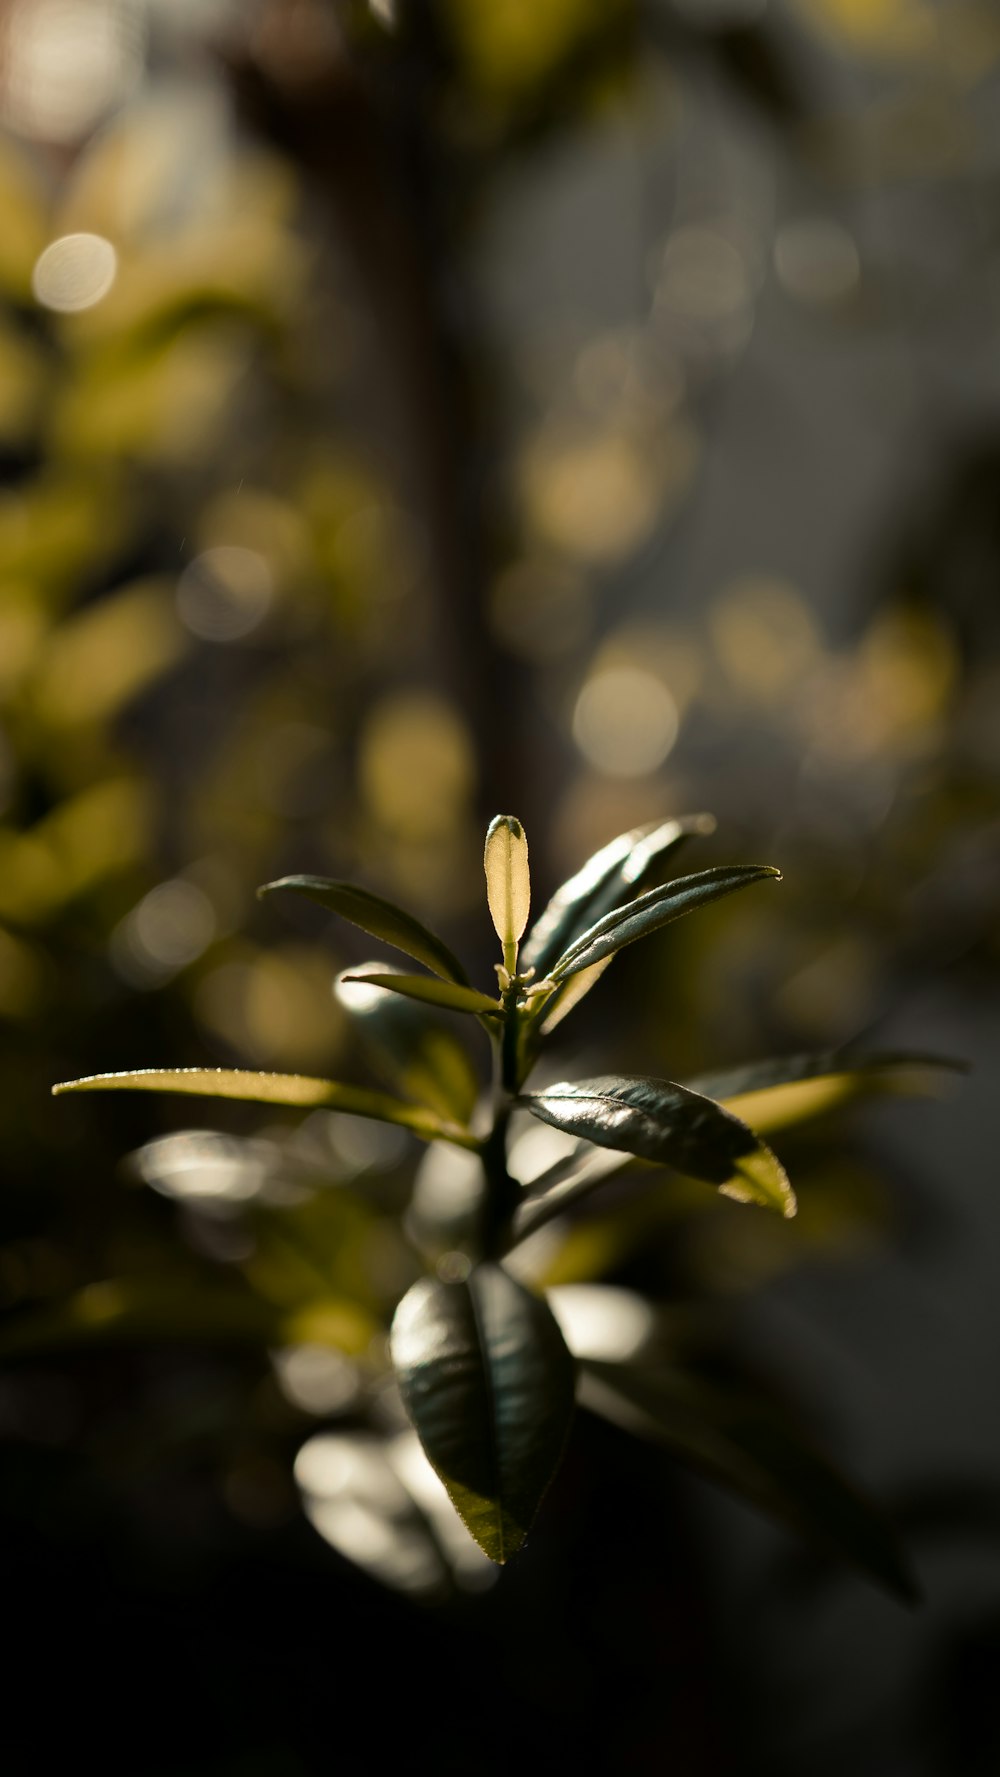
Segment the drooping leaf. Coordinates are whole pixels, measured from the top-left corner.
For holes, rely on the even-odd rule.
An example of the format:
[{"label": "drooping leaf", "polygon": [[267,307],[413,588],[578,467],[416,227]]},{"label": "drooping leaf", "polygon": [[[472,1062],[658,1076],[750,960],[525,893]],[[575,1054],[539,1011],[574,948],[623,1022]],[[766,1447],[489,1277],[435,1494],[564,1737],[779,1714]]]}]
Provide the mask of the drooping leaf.
[{"label": "drooping leaf", "polygon": [[653,890],[605,916],[574,942],[551,968],[551,978],[558,982],[583,969],[587,969],[619,950],[693,910],[758,881],[781,878],[781,872],[772,866],[736,866],[715,868],[681,878]]},{"label": "drooping leaf", "polygon": [[964,1064],[943,1057],[897,1054],[857,1057],[835,1052],[772,1059],[724,1072],[703,1076],[691,1083],[692,1089],[718,1100],[758,1132],[766,1133],[797,1124],[862,1096],[881,1094],[918,1095],[939,1093],[955,1075],[965,1071]]},{"label": "drooping leaf", "polygon": [[485,843],[484,860],[489,910],[503,949],[505,965],[512,973],[516,964],[518,944],[526,926],[530,908],[530,885],[527,842],[522,825],[514,816],[500,815],[490,823]]},{"label": "drooping leaf", "polygon": [[765,1143],[743,1122],[709,1098],[669,1081],[646,1077],[610,1075],[577,1082],[558,1082],[537,1094],[525,1095],[521,1101],[541,1121],[598,1145],[666,1165],[716,1185],[725,1195],[771,1207],[788,1217],[795,1213],[795,1198],[783,1167]]},{"label": "drooping leaf", "polygon": [[366,984],[444,1009],[479,1015],[498,1016],[500,1009],[498,1001],[472,988],[430,977],[407,974],[366,973],[363,978],[352,972],[343,974],[342,981],[349,982],[363,980]]},{"label": "drooping leaf", "polygon": [[179,1069],[148,1069],[96,1075],[56,1084],[53,1095],[76,1091],[131,1090],[171,1093],[301,1107],[324,1107],[405,1126],[428,1141],[441,1138],[469,1146],[478,1145],[467,1132],[445,1122],[429,1110],[383,1094],[317,1077],[230,1069],[183,1068]]},{"label": "drooping leaf", "polygon": [[359,1030],[372,1063],[392,1087],[450,1120],[466,1125],[471,1117],[479,1092],[478,1078],[467,1051],[448,1023],[399,995],[371,985],[371,977],[382,972],[380,963],[349,970],[350,982],[345,984],[345,975],[339,976],[335,988],[336,996],[350,1014],[354,1028]]},{"label": "drooping leaf", "polygon": [[538,978],[544,977],[563,953],[599,920],[648,888],[688,837],[712,832],[716,823],[710,815],[698,815],[639,826],[617,837],[592,856],[585,865],[557,890],[528,935],[521,952],[521,966],[534,968]]},{"label": "drooping leaf", "polygon": [[377,937],[421,963],[439,978],[468,986],[467,976],[460,963],[446,945],[414,917],[387,900],[355,885],[312,875],[295,875],[267,883],[258,890],[260,897],[279,890],[288,890],[312,900],[349,921],[370,935]]},{"label": "drooping leaf", "polygon": [[561,1456],[573,1411],[575,1367],[549,1307],[495,1264],[478,1266],[463,1283],[425,1277],[412,1287],[397,1309],[391,1336],[392,1356],[405,1405],[426,1453],[473,1537],[494,1561],[503,1564],[521,1547]]},{"label": "drooping leaf", "polygon": [[725,1387],[665,1364],[650,1367],[585,1360],[581,1366],[579,1393],[581,1404],[631,1431],[666,1445],[682,1460],[812,1540],[831,1548],[897,1597],[912,1603],[919,1595],[891,1527],[877,1508],[860,1494],[798,1432],[779,1409],[744,1387]]}]

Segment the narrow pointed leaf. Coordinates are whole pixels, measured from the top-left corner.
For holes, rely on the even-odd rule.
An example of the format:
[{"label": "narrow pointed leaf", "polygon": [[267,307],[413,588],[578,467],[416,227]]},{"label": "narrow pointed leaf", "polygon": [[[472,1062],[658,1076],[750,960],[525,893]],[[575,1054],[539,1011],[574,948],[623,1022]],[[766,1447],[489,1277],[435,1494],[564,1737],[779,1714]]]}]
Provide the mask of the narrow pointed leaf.
[{"label": "narrow pointed leaf", "polygon": [[398,1307],[391,1334],[392,1356],[405,1405],[426,1453],[469,1531],[490,1558],[502,1565],[521,1547],[561,1456],[573,1412],[575,1367],[550,1308],[498,1266],[484,1263],[462,1283],[426,1277],[413,1286]]},{"label": "narrow pointed leaf", "polygon": [[312,900],[349,921],[370,935],[381,939],[421,963],[442,979],[467,985],[467,976],[460,963],[446,945],[414,917],[390,902],[355,885],[313,875],[294,875],[265,884],[258,891],[260,897],[279,890],[288,890]]},{"label": "narrow pointed leaf", "polygon": [[668,1365],[652,1367],[587,1360],[581,1367],[579,1394],[582,1404],[630,1430],[664,1444],[683,1461],[790,1527],[840,1555],[897,1597],[912,1603],[919,1595],[890,1524],[795,1428],[775,1405],[743,1388],[723,1387]]},{"label": "narrow pointed leaf", "polygon": [[753,1065],[701,1077],[692,1083],[692,1088],[724,1103],[725,1107],[761,1134],[798,1124],[857,1098],[879,1094],[918,1095],[940,1093],[955,1076],[965,1071],[964,1064],[941,1057],[899,1054],[856,1057],[832,1052],[767,1060]]},{"label": "narrow pointed leaf", "polygon": [[577,940],[558,960],[550,972],[553,980],[560,981],[579,971],[590,967],[628,945],[698,908],[755,882],[768,879],[780,880],[781,872],[772,866],[736,866],[716,868],[681,878],[653,890],[602,918]]},{"label": "narrow pointed leaf", "polygon": [[479,1081],[469,1055],[450,1022],[435,1016],[433,1011],[370,984],[370,978],[383,972],[381,963],[360,966],[337,979],[335,995],[351,1017],[353,1028],[360,1033],[369,1059],[388,1084],[409,1099],[424,1104],[447,1119],[468,1125],[479,1094]]},{"label": "narrow pointed leaf", "polygon": [[709,1098],[669,1081],[645,1077],[611,1075],[578,1082],[557,1083],[538,1094],[524,1096],[521,1102],[543,1122],[599,1145],[663,1164],[716,1185],[725,1195],[771,1207],[788,1217],[795,1213],[795,1199],[783,1167],[767,1145],[743,1122]]},{"label": "narrow pointed leaf", "polygon": [[449,1124],[424,1107],[408,1104],[391,1096],[316,1077],[229,1069],[184,1068],[180,1069],[148,1069],[96,1075],[54,1085],[53,1095],[79,1091],[128,1090],[171,1093],[305,1108],[322,1107],[405,1126],[427,1140],[443,1138],[469,1146],[477,1145],[469,1133]]},{"label": "narrow pointed leaf", "polygon": [[530,909],[530,885],[527,842],[522,825],[514,816],[496,816],[488,828],[484,854],[488,904],[495,929],[503,947],[505,966],[512,972],[516,964],[518,944],[526,926]]},{"label": "narrow pointed leaf", "polygon": [[580,870],[558,889],[532,928],[521,952],[521,966],[534,968],[539,979],[545,976],[561,955],[601,918],[652,885],[670,859],[689,836],[713,832],[715,824],[713,817],[703,814],[639,826],[617,837],[590,858]]},{"label": "narrow pointed leaf", "polygon": [[340,978],[346,983],[363,980],[366,985],[383,989],[423,1003],[450,1010],[479,1015],[487,1014],[498,1016],[501,1009],[498,1001],[471,988],[429,977],[406,974],[366,973],[362,976],[347,972]]}]

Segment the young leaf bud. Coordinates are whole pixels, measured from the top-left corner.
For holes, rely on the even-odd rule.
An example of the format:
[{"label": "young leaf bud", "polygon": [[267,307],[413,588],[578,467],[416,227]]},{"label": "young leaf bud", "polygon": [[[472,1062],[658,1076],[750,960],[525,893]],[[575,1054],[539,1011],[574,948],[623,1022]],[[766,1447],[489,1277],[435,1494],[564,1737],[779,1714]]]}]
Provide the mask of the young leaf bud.
[{"label": "young leaf bud", "polygon": [[527,841],[521,824],[515,817],[502,815],[494,818],[488,830],[484,856],[488,902],[494,926],[503,946],[504,966],[512,975],[516,968],[518,943],[527,924],[530,902],[530,889]]}]

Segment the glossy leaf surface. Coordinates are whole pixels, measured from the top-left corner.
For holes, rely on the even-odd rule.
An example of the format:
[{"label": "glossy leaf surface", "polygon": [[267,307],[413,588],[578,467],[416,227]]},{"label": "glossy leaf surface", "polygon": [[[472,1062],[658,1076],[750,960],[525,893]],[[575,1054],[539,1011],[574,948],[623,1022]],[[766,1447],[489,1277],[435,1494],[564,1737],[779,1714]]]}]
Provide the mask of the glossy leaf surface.
[{"label": "glossy leaf surface", "polygon": [[467,976],[461,965],[447,946],[414,917],[387,900],[355,885],[313,875],[294,875],[265,884],[258,891],[260,897],[280,890],[287,890],[314,901],[368,933],[399,949],[443,979],[467,985]]},{"label": "glossy leaf surface", "polygon": [[298,1107],[324,1107],[405,1126],[427,1139],[473,1140],[424,1108],[403,1102],[387,1095],[316,1077],[245,1070],[188,1068],[184,1069],[149,1069],[89,1076],[55,1085],[53,1095],[76,1091],[133,1090],[170,1093]]},{"label": "glossy leaf surface", "polygon": [[757,881],[780,878],[780,871],[771,866],[734,866],[717,868],[681,878],[653,890],[604,917],[579,938],[558,960],[550,971],[553,979],[560,981],[572,974],[590,967],[628,945],[698,908]]},{"label": "glossy leaf surface", "polygon": [[716,1185],[725,1194],[741,1201],[755,1201],[788,1216],[795,1214],[795,1198],[782,1165],[763,1141],[744,1123],[710,1099],[674,1083],[649,1077],[610,1075],[577,1082],[560,1082],[521,1100],[536,1117],[569,1134],[661,1164]]},{"label": "glossy leaf surface", "polygon": [[426,1105],[447,1119],[467,1124],[475,1107],[480,1083],[467,1051],[449,1023],[411,1001],[370,984],[370,978],[383,972],[381,963],[345,972],[336,983],[335,994],[351,1017],[353,1028],[359,1032],[372,1064],[388,1084],[408,1098]]},{"label": "glossy leaf surface", "polygon": [[472,988],[430,977],[405,974],[366,973],[362,977],[348,971],[341,978],[346,984],[363,980],[368,986],[377,987],[439,1008],[479,1015],[488,1014],[496,1016],[500,1013],[499,1002]]},{"label": "glossy leaf surface", "polygon": [[750,1066],[700,1077],[691,1087],[718,1100],[761,1134],[800,1123],[857,1098],[879,1094],[916,1095],[940,1093],[956,1075],[966,1071],[961,1063],[938,1057],[904,1054],[858,1057],[831,1052],[766,1060]]},{"label": "glossy leaf surface", "polygon": [[398,1307],[392,1328],[391,1352],[404,1402],[426,1453],[469,1531],[492,1560],[502,1564],[521,1547],[560,1459],[573,1413],[575,1366],[547,1303],[527,1291],[499,1266],[484,1263],[462,1283],[426,1277],[413,1286]]},{"label": "glossy leaf surface", "polygon": [[599,920],[652,885],[653,880],[689,836],[713,832],[715,824],[713,816],[697,815],[637,827],[617,837],[591,857],[581,869],[557,890],[531,930],[521,952],[522,966],[533,967],[541,979],[565,951]]},{"label": "glossy leaf surface", "polygon": [[877,1508],[856,1492],[827,1460],[811,1448],[777,1407],[744,1388],[725,1387],[663,1364],[653,1367],[585,1361],[581,1368],[580,1403],[641,1436],[663,1443],[684,1461],[808,1537],[832,1549],[898,1597],[912,1602],[918,1594],[892,1530]]}]

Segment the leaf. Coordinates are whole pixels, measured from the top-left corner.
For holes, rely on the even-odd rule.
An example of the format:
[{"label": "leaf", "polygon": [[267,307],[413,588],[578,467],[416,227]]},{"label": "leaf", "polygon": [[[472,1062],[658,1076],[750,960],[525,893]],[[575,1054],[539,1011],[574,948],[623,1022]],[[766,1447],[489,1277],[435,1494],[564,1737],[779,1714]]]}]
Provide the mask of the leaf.
[{"label": "leaf", "polygon": [[290,1310],[277,1307],[250,1292],[222,1283],[209,1288],[185,1273],[173,1278],[115,1278],[89,1284],[62,1302],[10,1317],[0,1336],[0,1357],[30,1357],[52,1351],[127,1341],[167,1339],[250,1343],[265,1348],[285,1343],[325,1344],[356,1356],[368,1349],[378,1330],[373,1317],[357,1303],[328,1296]]},{"label": "leaf", "polygon": [[771,878],[781,880],[781,872],[772,866],[736,866],[715,868],[679,879],[655,889],[607,915],[588,930],[560,957],[549,973],[558,982],[583,969],[590,967],[624,947],[699,907],[755,882]]},{"label": "leaf", "polygon": [[580,1403],[634,1433],[663,1443],[688,1464],[808,1537],[830,1547],[900,1599],[913,1603],[919,1595],[891,1528],[877,1508],[856,1491],[823,1456],[813,1450],[775,1406],[745,1388],[725,1388],[673,1367],[617,1364],[587,1360],[580,1366]]},{"label": "leaf", "polygon": [[530,909],[530,884],[527,841],[521,823],[513,816],[500,815],[494,818],[488,829],[484,853],[488,905],[495,929],[503,947],[505,966],[512,974],[516,966],[518,944],[527,923]]},{"label": "leaf", "polygon": [[833,1051],[816,1055],[800,1055],[769,1060],[720,1073],[704,1076],[691,1083],[692,1088],[724,1103],[725,1107],[762,1134],[797,1124],[859,1097],[882,1093],[912,1095],[937,1093],[956,1075],[966,1071],[964,1063],[935,1056],[896,1054],[855,1057]]},{"label": "leaf", "polygon": [[406,1408],[428,1457],[471,1534],[491,1559],[502,1565],[521,1547],[560,1459],[570,1425],[574,1400],[574,1364],[550,1309],[497,1265],[478,1266],[463,1283],[425,1277],[412,1287],[397,1308],[391,1335],[392,1357]]},{"label": "leaf", "polygon": [[637,827],[617,837],[590,858],[585,865],[558,889],[530,931],[521,953],[521,966],[534,968],[539,979],[544,977],[560,956],[597,922],[628,899],[652,885],[652,881],[676,850],[692,835],[712,833],[716,823],[710,815],[697,815]]},{"label": "leaf", "polygon": [[369,985],[369,977],[381,973],[381,964],[370,964],[349,971],[349,984],[341,974],[335,985],[335,995],[350,1014],[354,1028],[359,1030],[375,1068],[406,1097],[423,1103],[447,1119],[467,1125],[479,1096],[479,1081],[466,1049],[445,1021],[399,995]]},{"label": "leaf", "polygon": [[468,986],[466,973],[447,946],[416,919],[387,900],[354,885],[312,875],[297,875],[283,878],[263,885],[258,891],[259,896],[286,889],[312,900],[344,918],[369,934],[379,938],[421,963],[442,979]]},{"label": "leaf", "polygon": [[324,1107],[405,1126],[427,1140],[442,1138],[474,1147],[478,1145],[468,1133],[446,1123],[430,1111],[383,1094],[320,1078],[245,1070],[185,1068],[179,1069],[148,1069],[96,1075],[57,1084],[52,1090],[55,1096],[74,1091],[117,1090],[152,1091],[302,1107]]},{"label": "leaf", "polygon": [[646,1077],[610,1075],[579,1082],[561,1082],[520,1100],[535,1116],[557,1128],[600,1145],[665,1165],[718,1186],[725,1195],[771,1207],[788,1217],[795,1214],[795,1197],[779,1160],[751,1129],[712,1100],[672,1082]]},{"label": "leaf", "polygon": [[368,985],[449,1010],[480,1015],[500,1016],[501,1008],[498,1001],[471,988],[433,978],[407,974],[366,973],[363,977],[353,973],[346,973],[340,978],[345,982],[363,981]]},{"label": "leaf", "polygon": [[525,1194],[515,1213],[513,1224],[516,1245],[567,1209],[574,1207],[601,1183],[634,1162],[636,1157],[630,1152],[594,1146],[592,1140],[579,1141],[578,1147],[567,1159],[552,1166]]}]

